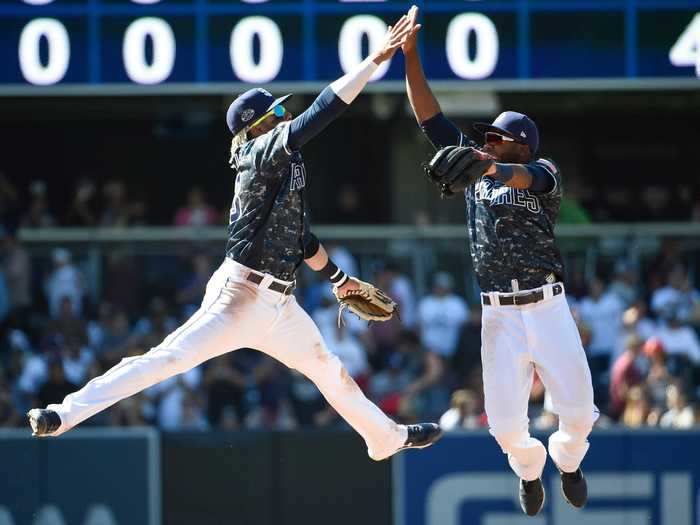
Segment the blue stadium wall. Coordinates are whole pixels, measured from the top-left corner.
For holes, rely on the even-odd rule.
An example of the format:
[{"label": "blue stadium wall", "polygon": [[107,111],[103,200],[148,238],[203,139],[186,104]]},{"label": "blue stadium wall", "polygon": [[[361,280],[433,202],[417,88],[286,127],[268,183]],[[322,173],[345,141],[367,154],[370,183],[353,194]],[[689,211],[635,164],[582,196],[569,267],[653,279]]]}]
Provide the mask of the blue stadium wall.
[{"label": "blue stadium wall", "polygon": [[367,458],[361,439],[352,432],[329,431],[160,434],[152,429],[98,430],[81,428],[55,440],[30,439],[24,430],[0,431],[0,525],[220,525],[347,525],[662,525],[700,525],[700,432],[620,431],[597,431],[591,439],[591,449],[584,465],[589,482],[590,502],[582,512],[570,508],[560,496],[558,475],[549,461],[544,477],[548,497],[542,513],[534,519],[522,515],[517,502],[517,482],[494,440],[485,432],[449,434],[431,450],[402,452],[393,462],[375,463]]}]

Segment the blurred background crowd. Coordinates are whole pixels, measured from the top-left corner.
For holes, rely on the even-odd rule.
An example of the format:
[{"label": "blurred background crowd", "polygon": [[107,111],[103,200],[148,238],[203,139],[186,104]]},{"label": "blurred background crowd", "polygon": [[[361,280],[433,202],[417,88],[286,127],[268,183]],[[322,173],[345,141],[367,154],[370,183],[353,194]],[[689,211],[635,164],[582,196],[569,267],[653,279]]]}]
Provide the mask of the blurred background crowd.
[{"label": "blurred background crowd", "polygon": [[[130,197],[125,184],[115,180],[99,186],[88,178],[78,181],[72,202],[51,203],[46,182],[35,181],[19,188],[2,176],[0,190],[0,427],[23,426],[26,409],[61,401],[63,397],[119,362],[156,346],[198,308],[208,279],[223,257],[223,242],[207,248],[192,243],[178,256],[147,255],[136,258],[129,248],[113,249],[105,257],[103,275],[96,281],[88,256],[67,246],[53,246],[43,251],[30,250],[17,232],[52,226],[128,227],[148,224],[144,199]],[[345,313],[338,324],[338,309],[328,284],[319,282],[313,272],[301,270],[296,296],[319,327],[331,351],[337,354],[360,387],[389,415],[403,422],[438,418],[446,429],[485,427],[480,362],[480,307],[477,294],[463,286],[465,269],[445,268],[438,262],[430,273],[430,284],[421,294],[405,265],[388,255],[369,268],[359,266],[356,253],[340,243],[329,242],[327,248],[340,267],[385,289],[400,305],[401,317],[386,323],[365,323]],[[700,339],[700,294],[694,283],[695,261],[682,251],[680,243],[666,240],[645,264],[622,258],[587,275],[574,267],[566,277],[567,294],[590,365],[601,426],[688,428],[700,420]],[[90,425],[156,425],[164,430],[224,428],[288,429],[306,426],[324,427],[343,424],[311,382],[254,349],[239,349],[131,397],[86,422]],[[193,188],[172,214],[175,226],[225,225],[227,212],[209,203],[202,189]],[[531,393],[530,417],[537,428],[549,428],[558,424],[546,391],[536,374]],[[351,211],[358,197],[341,193]],[[591,219],[581,204],[577,216]]]}]

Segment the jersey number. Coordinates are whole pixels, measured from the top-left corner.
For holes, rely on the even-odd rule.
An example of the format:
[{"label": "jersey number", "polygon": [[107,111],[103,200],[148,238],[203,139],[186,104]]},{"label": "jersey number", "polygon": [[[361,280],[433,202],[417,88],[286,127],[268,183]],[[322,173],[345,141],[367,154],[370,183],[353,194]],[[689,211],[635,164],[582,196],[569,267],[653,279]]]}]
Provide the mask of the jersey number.
[{"label": "jersey number", "polygon": [[305,169],[304,164],[292,163],[291,166],[291,178],[290,191],[298,190],[305,187]]}]

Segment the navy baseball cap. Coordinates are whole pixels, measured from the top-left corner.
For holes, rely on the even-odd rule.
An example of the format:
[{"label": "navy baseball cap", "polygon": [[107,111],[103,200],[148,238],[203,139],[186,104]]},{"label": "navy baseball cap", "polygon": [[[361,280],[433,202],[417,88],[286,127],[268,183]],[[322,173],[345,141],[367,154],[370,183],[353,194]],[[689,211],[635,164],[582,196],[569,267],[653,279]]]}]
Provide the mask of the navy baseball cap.
[{"label": "navy baseball cap", "polygon": [[270,111],[276,106],[283,103],[292,96],[291,93],[276,99],[267,90],[260,88],[253,88],[238,96],[230,105],[227,111],[226,120],[231,133],[235,135],[251,123],[255,121]]},{"label": "navy baseball cap", "polygon": [[473,128],[482,133],[493,132],[509,136],[518,142],[529,146],[532,155],[535,155],[539,147],[539,133],[536,125],[527,115],[512,111],[505,111],[494,120],[492,124],[484,123],[475,123]]}]

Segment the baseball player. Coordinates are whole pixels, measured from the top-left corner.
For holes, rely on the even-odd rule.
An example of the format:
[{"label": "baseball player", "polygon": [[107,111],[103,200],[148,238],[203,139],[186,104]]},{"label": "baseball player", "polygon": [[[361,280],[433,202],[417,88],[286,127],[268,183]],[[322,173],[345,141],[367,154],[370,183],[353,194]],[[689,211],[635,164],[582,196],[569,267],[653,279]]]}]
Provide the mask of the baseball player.
[{"label": "baseball player", "polygon": [[382,47],[349,73],[330,84],[306,111],[294,119],[283,105],[290,95],[276,99],[264,89],[252,89],[237,98],[227,110],[227,123],[233,135],[230,163],[235,172],[235,188],[231,210],[225,259],[208,283],[200,309],[160,344],[143,355],[124,359],[103,375],[93,379],[80,390],[67,396],[62,403],[28,411],[28,418],[35,436],[58,436],[103,409],[154,384],[186,371],[207,360],[238,348],[256,348],[304,374],[313,381],[333,408],[364,438],[371,459],[382,460],[405,448],[424,448],[435,442],[442,434],[437,424],[428,423],[404,426],[396,424],[366,398],[336,356],[329,352],[315,324],[297,303],[293,294],[297,269],[303,261],[330,281],[339,299],[355,295],[364,283],[347,275],[329,259],[324,248],[310,230],[305,209],[305,188],[307,172],[299,149],[340,115],[361,91],[378,65],[391,58],[410,30],[406,15],[387,34]]},{"label": "baseball player", "polygon": [[[482,290],[482,357],[485,406],[491,432],[508,458],[511,468],[520,479],[519,498],[524,512],[532,517],[542,509],[545,497],[541,478],[547,453],[542,443],[529,435],[527,411],[534,370],[538,373],[551,396],[554,408],[559,417],[559,429],[549,438],[548,451],[561,474],[562,491],[567,501],[575,507],[583,507],[587,500],[587,486],[580,465],[589,447],[587,439],[596,418],[590,372],[578,332],[565,299],[562,260],[554,239],[554,226],[558,214],[562,192],[560,171],[552,161],[537,156],[539,145],[538,130],[534,122],[525,115],[510,110],[500,114],[492,124],[476,124],[475,129],[485,135],[485,144],[481,149],[444,116],[424,76],[413,31],[404,45],[407,93],[419,126],[439,152],[426,167],[426,172],[438,185],[445,196],[463,193],[466,199],[470,253],[479,285]],[[414,6],[408,13],[414,25],[418,10]]]}]

